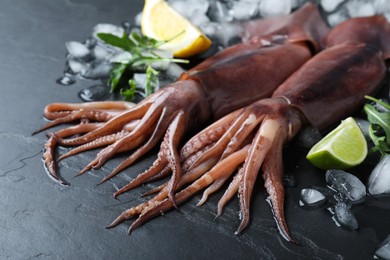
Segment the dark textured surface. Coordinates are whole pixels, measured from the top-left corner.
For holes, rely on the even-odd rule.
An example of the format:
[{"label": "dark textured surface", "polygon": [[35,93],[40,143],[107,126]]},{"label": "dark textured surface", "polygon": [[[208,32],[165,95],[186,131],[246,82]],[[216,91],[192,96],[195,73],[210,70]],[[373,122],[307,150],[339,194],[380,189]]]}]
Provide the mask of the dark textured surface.
[{"label": "dark textured surface", "polygon": [[250,226],[241,236],[235,236],[234,232],[239,222],[237,199],[228,204],[223,216],[214,221],[217,200],[222,193],[212,197],[210,201],[200,208],[194,207],[199,195],[181,207],[149,222],[137,230],[130,237],[126,234],[128,222],[110,231],[103,228],[127,207],[143,201],[138,195],[150,188],[146,186],[124,195],[119,202],[111,197],[117,187],[124,185],[134,174],[146,168],[153,158],[153,154],[113,180],[99,187],[94,186],[119,160],[112,161],[101,169],[72,180],[72,176],[93,158],[94,152],[69,158],[60,164],[62,176],[71,182],[71,186],[65,187],[59,185],[46,176],[41,159],[43,143],[46,139],[44,133],[31,137],[31,132],[43,124],[42,111],[45,105],[52,102],[79,102],[77,93],[92,83],[80,80],[76,85],[66,87],[55,84],[55,80],[62,72],[64,65],[64,42],[71,40],[83,40],[90,35],[92,27],[97,23],[104,22],[119,24],[133,16],[141,10],[142,1],[122,0],[51,0],[19,1],[1,0],[0,5],[0,73],[1,83],[0,107],[0,259],[30,259],[34,258],[57,259],[103,259],[124,257],[131,259],[233,259],[241,258],[250,259],[339,259],[370,259],[379,243],[390,231],[389,203],[385,202],[354,208],[361,225],[358,231],[347,231],[336,227],[325,209],[306,211],[297,206],[300,187],[323,185],[323,172],[316,170],[305,161],[303,156],[291,156],[293,147],[288,148],[286,169],[295,175],[298,186],[287,190],[286,201],[287,219],[294,237],[301,242],[299,246],[287,243],[278,234],[260,181],[252,205],[252,221]]}]

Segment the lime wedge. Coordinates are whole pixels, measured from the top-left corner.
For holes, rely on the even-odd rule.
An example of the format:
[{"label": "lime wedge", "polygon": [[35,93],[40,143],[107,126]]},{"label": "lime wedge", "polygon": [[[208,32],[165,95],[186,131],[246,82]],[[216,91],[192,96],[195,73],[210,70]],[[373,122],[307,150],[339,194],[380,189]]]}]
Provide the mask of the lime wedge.
[{"label": "lime wedge", "polygon": [[310,150],[306,157],[311,163],[319,168],[326,170],[331,169],[347,169],[359,165],[367,157],[367,143],[363,134],[356,122],[351,116],[341,122],[339,126],[332,131],[315,145]]}]

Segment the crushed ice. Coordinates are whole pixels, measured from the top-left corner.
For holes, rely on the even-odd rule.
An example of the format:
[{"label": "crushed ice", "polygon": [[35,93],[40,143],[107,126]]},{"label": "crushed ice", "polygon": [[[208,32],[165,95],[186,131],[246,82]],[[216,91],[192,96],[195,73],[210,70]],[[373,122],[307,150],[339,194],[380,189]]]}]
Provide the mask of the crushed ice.
[{"label": "crushed ice", "polygon": [[326,199],[326,197],[319,191],[315,189],[311,189],[307,188],[308,189],[302,189],[301,191],[299,205],[302,206],[319,206],[325,203]]},{"label": "crushed ice", "polygon": [[334,206],[334,214],[332,219],[335,221],[336,225],[339,225],[348,229],[354,230],[358,229],[358,223],[355,217],[346,203],[340,202]]},{"label": "crushed ice", "polygon": [[390,260],[390,233],[387,237],[381,244],[378,248],[375,253],[375,257],[377,258],[379,257],[381,259],[388,259]]},{"label": "crushed ice", "polygon": [[328,170],[325,175],[325,178],[330,187],[336,190],[340,193],[346,196],[349,200],[354,201],[358,201],[364,198],[366,194],[366,188],[364,184],[355,176],[351,174],[341,170]]},{"label": "crushed ice", "polygon": [[368,181],[368,190],[371,195],[390,194],[390,154],[388,154],[383,157],[374,169],[370,175]]},{"label": "crushed ice", "polygon": [[[325,205],[332,216],[333,220],[337,226],[352,230],[356,230],[360,227],[352,209],[354,205],[363,203],[367,200],[380,198],[382,196],[390,196],[390,155],[385,155],[380,161],[369,176],[366,187],[360,179],[350,173],[340,170],[328,170],[325,175],[326,182],[328,183],[328,187],[323,187],[305,188],[301,190],[299,205],[305,208],[313,208]],[[390,235],[379,247],[375,254],[376,257],[382,259],[390,259]]]}]

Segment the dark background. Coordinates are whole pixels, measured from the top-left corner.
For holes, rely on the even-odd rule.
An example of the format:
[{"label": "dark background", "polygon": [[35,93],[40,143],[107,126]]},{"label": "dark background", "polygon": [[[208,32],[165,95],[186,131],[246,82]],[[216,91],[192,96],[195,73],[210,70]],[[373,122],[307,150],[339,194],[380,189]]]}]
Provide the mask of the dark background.
[{"label": "dark background", "polygon": [[61,86],[54,82],[62,74],[65,58],[64,42],[72,40],[82,41],[89,36],[94,25],[103,22],[118,24],[133,17],[142,9],[142,1],[124,0],[45,0],[23,1],[0,0],[0,72],[1,86],[0,107],[0,259],[23,259],[39,258],[54,259],[103,259],[125,257],[129,259],[233,259],[244,257],[248,259],[357,259],[370,259],[381,241],[390,233],[389,204],[379,202],[380,208],[363,205],[353,208],[361,226],[358,231],[349,231],[336,227],[326,209],[304,210],[298,204],[300,188],[324,184],[324,172],[315,169],[305,161],[303,152],[296,153],[291,145],[287,150],[286,170],[295,175],[297,187],[287,189],[286,202],[287,219],[294,237],[302,243],[298,246],[284,241],[278,233],[260,181],[252,203],[252,223],[241,236],[235,236],[234,232],[239,223],[237,198],[228,204],[224,215],[214,222],[216,205],[221,192],[212,197],[210,201],[200,208],[195,206],[200,194],[179,208],[151,221],[137,230],[130,237],[126,233],[129,222],[109,231],[103,228],[125,209],[143,201],[139,195],[149,189],[148,185],[124,195],[120,201],[112,199],[112,193],[136,174],[146,168],[154,158],[154,153],[113,180],[99,187],[94,185],[120,161],[114,159],[100,170],[91,172],[81,177],[72,179],[75,174],[93,158],[95,152],[79,155],[61,162],[61,175],[72,183],[69,187],[60,186],[47,177],[41,159],[43,145],[46,139],[44,133],[32,137],[31,133],[44,123],[42,112],[45,105],[52,102],[80,102],[77,93],[82,89],[91,85],[90,81],[79,80],[74,86]]}]

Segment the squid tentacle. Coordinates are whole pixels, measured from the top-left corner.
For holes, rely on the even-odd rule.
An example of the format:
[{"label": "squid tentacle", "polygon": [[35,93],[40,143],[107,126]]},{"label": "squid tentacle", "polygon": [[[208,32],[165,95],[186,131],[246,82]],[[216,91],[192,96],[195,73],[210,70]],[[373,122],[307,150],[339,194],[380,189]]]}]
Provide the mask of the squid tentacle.
[{"label": "squid tentacle", "polygon": [[200,164],[207,160],[219,160],[220,156],[229,142],[238,130],[248,116],[248,112],[247,111],[243,111],[233,122],[228,129],[216,143],[216,144],[209,149],[198,158],[194,161],[194,163],[190,166],[188,170],[190,170]]},{"label": "squid tentacle", "polygon": [[[141,197],[145,197],[155,194],[159,194],[159,193],[163,194],[163,192],[165,197],[166,194],[163,191],[166,187],[168,184],[168,182],[165,183],[161,184],[161,185],[146,192],[141,195]],[[159,200],[157,199],[155,198],[155,200]]]},{"label": "squid tentacle", "polygon": [[168,163],[166,159],[160,157],[149,169],[140,174],[134,179],[127,184],[116,192],[113,194],[114,198],[116,198],[126,192],[134,188],[139,186],[152,177],[156,176],[164,171],[165,168],[168,173],[172,170],[168,167],[166,167],[167,162]]},{"label": "squid tentacle", "polygon": [[62,178],[58,173],[58,166],[56,160],[54,159],[55,155],[55,153],[53,147],[55,147],[59,138],[59,137],[54,134],[49,134],[50,136],[48,140],[44,145],[44,150],[43,155],[42,157],[45,165],[50,177],[51,177],[56,181],[63,185],[69,185],[69,183]]},{"label": "squid tentacle", "polygon": [[192,155],[196,153],[205,147],[215,142],[220,139],[222,135],[226,132],[235,118],[240,114],[241,110],[237,110],[227,115],[221,119],[212,124],[203,130],[193,137],[188,141],[186,143],[181,150],[181,160],[186,159]]},{"label": "squid tentacle", "polygon": [[[139,120],[135,120],[125,125],[121,131],[108,135],[103,136],[96,139],[92,141],[79,146],[73,149],[62,155],[58,158],[59,161],[74,155],[90,150],[109,145],[122,138],[135,129],[135,127],[139,124]],[[89,130],[91,131],[87,131],[85,132],[90,132],[93,130],[98,129],[96,128],[94,129]],[[99,124],[99,127],[103,125]]]},{"label": "squid tentacle", "polygon": [[[104,163],[111,158],[114,154],[123,152],[128,150],[126,150],[121,147],[116,147],[117,142],[118,143],[125,138],[129,136],[129,134],[126,135],[126,136],[120,139],[119,139],[112,144],[101,150],[96,156],[94,160],[93,160],[86,166],[77,174],[78,176],[83,174],[92,169],[96,170],[97,169],[101,168]],[[145,140],[145,136],[141,136],[137,138],[133,138],[132,143],[128,144],[130,145],[124,148],[130,150],[142,144]]]},{"label": "squid tentacle", "polygon": [[[181,191],[176,194],[174,199],[177,204],[181,204],[182,203],[189,198],[194,194],[205,187],[211,184],[215,180],[223,176],[231,175],[234,171],[242,162],[247,154],[249,147],[245,145],[245,147],[229,156],[224,160],[219,163],[211,170],[207,173],[203,175],[193,183]],[[153,203],[151,207],[147,207],[142,211],[137,220],[134,221],[129,228],[129,233],[140,226],[144,223],[162,212],[165,212],[171,209],[175,206],[173,202],[167,198],[166,199]]]},{"label": "squid tentacle", "polygon": [[174,193],[178,184],[179,180],[182,175],[182,170],[180,161],[180,157],[178,151],[178,147],[181,139],[184,133],[184,129],[180,126],[187,124],[187,119],[184,112],[180,111],[170,125],[167,131],[168,148],[169,154],[167,159],[170,167],[172,171],[172,177],[168,185],[169,192],[168,196],[172,201],[175,205],[174,198]]},{"label": "squid tentacle", "polygon": [[155,146],[162,137],[164,133],[168,127],[169,123],[169,114],[166,108],[164,108],[157,123],[151,136],[148,141],[130,156],[122,162],[108,175],[101,180],[98,184],[102,184],[126,168],[130,166],[147,152]]},{"label": "squid tentacle", "polygon": [[90,121],[105,122],[110,119],[114,117],[117,113],[115,112],[99,111],[95,111],[82,110],[78,111],[74,111],[63,117],[60,117],[48,123],[32,133],[32,135],[34,135],[38,133],[53,127],[61,124],[68,123],[78,120],[88,119]]},{"label": "squid tentacle", "polygon": [[[226,121],[220,120],[221,122],[213,126],[217,129],[209,127],[201,132],[201,133],[194,138],[187,142],[185,146],[181,149],[180,154],[180,160],[182,163],[182,167],[181,167],[184,172],[188,171],[190,165],[192,165],[195,160],[211,147],[215,145],[214,141],[222,135],[226,131],[227,125]],[[148,181],[152,182],[154,177],[158,179],[164,177],[172,171],[167,159],[168,155],[168,142],[165,137],[161,145],[157,158],[149,169],[141,173],[134,179],[114,194],[114,197],[117,197],[130,190]],[[234,117],[233,115],[229,115],[230,119]],[[235,115],[237,113],[231,113]]]},{"label": "squid tentacle", "polygon": [[229,178],[231,176],[224,176],[222,177],[217,179],[204,191],[202,196],[198,203],[197,202],[196,206],[202,206],[207,200],[209,196],[210,195],[220,189],[225,183]]},{"label": "squid tentacle", "polygon": [[288,241],[295,242],[290,233],[286,221],[284,211],[284,198],[283,175],[283,153],[282,151],[286,133],[279,129],[275,136],[272,146],[266,157],[264,162],[262,166],[263,177],[264,181],[264,186],[269,196],[267,200],[270,204],[276,223],[281,235]]},{"label": "squid tentacle", "polygon": [[77,147],[70,150],[66,153],[62,155],[58,158],[58,161],[65,159],[69,157],[83,152],[101,147],[112,144],[123,137],[128,134],[128,131],[122,130],[122,131],[109,135],[100,137],[92,141],[82,145],[78,146]]},{"label": "squid tentacle", "polygon": [[105,101],[103,102],[98,102],[76,103],[53,103],[46,106],[44,110],[44,116],[49,120],[53,120],[70,114],[76,111],[86,110],[99,111],[120,111],[127,110],[136,105],[130,102],[118,101]]},{"label": "squid tentacle", "polygon": [[127,111],[125,111],[112,118],[108,121],[101,127],[82,136],[76,138],[68,139],[61,139],[59,143],[62,145],[80,145],[94,140],[99,137],[117,132],[118,132],[130,122],[134,120],[137,120],[143,117],[148,110],[152,104],[147,102],[143,102],[143,103]]},{"label": "squid tentacle", "polygon": [[[167,155],[166,154],[168,149],[166,140],[165,139],[161,145],[161,148],[158,154],[158,158],[154,162],[152,166],[147,170],[141,173],[135,178],[126,185],[113,194],[115,198],[124,193],[139,186],[144,183],[148,182],[152,182],[160,179],[166,176],[172,172],[172,170],[167,159]],[[205,147],[197,153],[193,154],[183,162],[182,171],[187,174],[187,169],[186,165],[189,161],[193,162],[193,156],[195,159],[198,157],[210,147]],[[211,167],[197,167],[206,171]],[[154,192],[149,193],[153,194]]]},{"label": "squid tentacle", "polygon": [[59,176],[57,163],[55,159],[55,153],[54,151],[59,139],[65,137],[90,131],[98,128],[102,124],[98,123],[89,123],[87,124],[81,124],[62,129],[53,134],[54,133],[48,133],[49,137],[48,141],[44,144],[43,160],[47,170],[50,176],[55,180],[64,185],[69,185],[69,183]]},{"label": "squid tentacle", "polygon": [[[148,209],[153,208],[151,205],[155,205],[167,198],[174,206],[171,200],[168,199],[169,188],[168,186],[169,182],[166,182],[158,187],[143,195],[149,195],[158,192],[156,196],[149,200],[143,203],[126,210],[115,220],[106,228],[111,228],[118,225],[124,221],[141,214],[141,212]],[[208,162],[204,162],[182,176],[179,181],[177,188],[179,188],[186,184],[191,182],[202,176],[206,172],[214,165]],[[230,157],[226,158],[227,161],[232,158],[234,159],[229,161],[237,161],[237,159],[233,153]],[[246,152],[248,148],[244,147],[240,151]],[[226,166],[223,164],[219,167],[222,169]]]},{"label": "squid tentacle", "polygon": [[272,120],[265,120],[261,126],[255,137],[251,146],[248,156],[245,161],[244,165],[244,169],[243,178],[240,184],[239,188],[240,202],[241,222],[236,232],[239,233],[249,224],[250,208],[250,201],[255,182],[257,178],[258,173],[266,155],[270,148],[275,137],[276,132],[278,129],[278,125]]},{"label": "squid tentacle", "polygon": [[230,183],[228,187],[223,195],[220,199],[217,205],[217,214],[215,218],[217,218],[222,215],[223,210],[226,204],[232,199],[234,195],[238,193],[239,185],[241,182],[243,175],[243,168],[240,168],[236,175],[235,175],[233,179]]},{"label": "squid tentacle", "polygon": [[99,152],[95,159],[91,162],[82,170],[80,174],[82,174],[91,169],[99,169],[102,165],[116,154],[122,152],[128,151],[133,149],[139,146],[146,138],[147,133],[152,130],[153,126],[161,115],[163,109],[155,108],[152,106],[147,112],[141,121],[134,130],[129,133],[124,137],[118,140],[114,143]]}]

